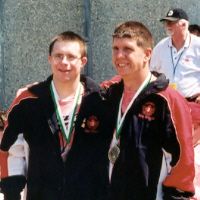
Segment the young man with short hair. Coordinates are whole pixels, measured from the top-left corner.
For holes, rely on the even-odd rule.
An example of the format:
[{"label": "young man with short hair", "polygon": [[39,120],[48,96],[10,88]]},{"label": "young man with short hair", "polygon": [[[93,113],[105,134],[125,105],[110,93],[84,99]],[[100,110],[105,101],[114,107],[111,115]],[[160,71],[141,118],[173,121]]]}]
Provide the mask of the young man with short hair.
[{"label": "young man with short hair", "polygon": [[[8,112],[8,117],[0,147],[1,189],[4,194],[6,200],[15,200],[20,199],[20,193],[23,188],[25,183],[27,183],[27,200],[92,200],[105,199],[108,181],[107,172],[107,153],[110,139],[112,124],[109,109],[102,95],[101,88],[91,79],[82,75],[81,72],[87,62],[87,49],[85,40],[77,34],[68,30],[56,36],[52,41],[49,47],[49,55],[48,59],[51,67],[52,75],[46,80],[28,87],[19,91]],[[19,137],[27,142],[29,148],[27,177],[24,173],[23,156],[24,151],[22,144],[15,145],[14,158],[10,149],[14,143],[19,141]],[[15,162],[20,160],[16,157],[22,157],[19,163]]]},{"label": "young man with short hair", "polygon": [[[127,21],[116,27],[113,34],[112,49],[112,60],[118,74],[123,79],[118,83],[112,84],[108,89],[108,98],[116,116],[116,127],[108,154],[110,161],[109,169],[110,187],[109,200],[162,200],[189,199],[194,193],[193,183],[194,173],[194,160],[192,141],[192,122],[189,108],[184,99],[179,93],[168,87],[168,81],[163,74],[159,75],[150,73],[149,62],[151,57],[153,45],[153,39],[151,33],[142,23],[134,21]],[[167,154],[170,160],[165,160]]]}]

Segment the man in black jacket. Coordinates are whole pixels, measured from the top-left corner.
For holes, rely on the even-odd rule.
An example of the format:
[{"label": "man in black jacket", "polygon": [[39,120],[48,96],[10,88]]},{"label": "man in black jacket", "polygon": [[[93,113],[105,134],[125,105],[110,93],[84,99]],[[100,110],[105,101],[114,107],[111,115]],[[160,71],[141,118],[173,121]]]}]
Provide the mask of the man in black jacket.
[{"label": "man in black jacket", "polygon": [[[52,75],[45,81],[33,85],[19,91],[8,111],[8,118],[4,132],[0,148],[1,182],[1,189],[4,194],[6,200],[20,199],[20,193],[27,182],[27,200],[78,200],[82,199],[87,200],[92,200],[105,199],[108,181],[107,172],[107,154],[110,138],[112,126],[110,113],[105,101],[101,94],[100,87],[91,79],[80,75],[83,68],[87,61],[87,55],[86,44],[83,38],[72,32],[68,31],[60,34],[53,39],[49,47],[49,61],[52,71]],[[23,174],[23,159],[16,159],[22,157],[24,150],[21,146],[24,138],[29,148],[27,176]],[[17,148],[13,151],[9,150],[14,145]],[[19,155],[13,156],[12,152]]]},{"label": "man in black jacket", "polygon": [[108,154],[110,160],[109,171],[110,185],[109,200],[173,200],[178,199],[185,200],[190,198],[194,193],[193,181],[194,175],[194,159],[192,141],[192,121],[190,111],[184,98],[177,92],[168,87],[168,81],[164,75],[156,75],[151,73],[149,69],[149,61],[151,57],[153,43],[153,39],[151,33],[142,23],[134,21],[127,21],[116,27],[114,31],[112,43],[112,56],[113,64],[118,74],[123,79],[118,83],[112,84],[108,90],[108,97],[113,107],[116,118],[116,127]]}]

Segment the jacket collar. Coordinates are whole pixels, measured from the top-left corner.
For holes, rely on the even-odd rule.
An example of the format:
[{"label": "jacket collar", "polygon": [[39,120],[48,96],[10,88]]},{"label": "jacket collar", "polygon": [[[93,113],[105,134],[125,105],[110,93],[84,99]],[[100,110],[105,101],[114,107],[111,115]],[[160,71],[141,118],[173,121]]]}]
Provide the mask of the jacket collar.
[{"label": "jacket collar", "polygon": [[[158,78],[154,81],[148,84],[145,89],[141,92],[139,96],[143,96],[150,95],[152,93],[157,93],[161,91],[166,89],[169,83],[169,81],[164,74],[160,74],[155,72],[152,72],[153,75],[157,77]],[[123,86],[124,88],[123,80],[118,83],[113,85],[113,90],[111,85],[111,89],[112,93],[113,93],[120,97],[121,95],[120,96],[118,95],[123,93]]]},{"label": "jacket collar", "polygon": [[[50,89],[50,85],[53,77],[51,74],[51,76],[47,78],[48,79],[44,81],[39,83],[36,85],[31,86],[28,90],[35,95],[39,97],[38,99],[39,103],[38,106],[40,107],[41,111],[45,116],[50,128],[52,133],[54,134],[58,129],[57,122],[56,118],[55,111],[54,103],[52,99]],[[83,75],[81,75],[81,82],[84,86],[85,90],[84,98],[88,96],[89,94],[94,93],[100,93],[100,86],[97,84],[90,78]]]},{"label": "jacket collar", "polygon": [[[49,92],[50,90],[49,88],[53,77],[52,75],[48,77],[47,80],[43,81],[36,85],[31,86],[33,87],[28,88],[31,93],[35,94],[35,95],[40,97],[45,95],[49,96]],[[82,75],[81,76],[81,83],[83,84],[85,91],[86,95],[93,93],[100,92],[101,90],[100,86],[92,79],[86,76]]]}]

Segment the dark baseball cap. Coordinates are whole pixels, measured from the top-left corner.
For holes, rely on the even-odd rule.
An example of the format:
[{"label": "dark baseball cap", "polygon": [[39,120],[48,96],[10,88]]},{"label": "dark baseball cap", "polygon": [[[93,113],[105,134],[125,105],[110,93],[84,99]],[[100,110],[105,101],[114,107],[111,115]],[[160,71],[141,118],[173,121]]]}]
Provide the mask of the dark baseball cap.
[{"label": "dark baseball cap", "polygon": [[181,19],[184,19],[188,21],[189,19],[187,13],[183,10],[179,8],[174,8],[176,9],[171,9],[167,12],[166,17],[163,18],[159,20],[161,21],[161,22],[166,20],[169,21],[177,21]]}]

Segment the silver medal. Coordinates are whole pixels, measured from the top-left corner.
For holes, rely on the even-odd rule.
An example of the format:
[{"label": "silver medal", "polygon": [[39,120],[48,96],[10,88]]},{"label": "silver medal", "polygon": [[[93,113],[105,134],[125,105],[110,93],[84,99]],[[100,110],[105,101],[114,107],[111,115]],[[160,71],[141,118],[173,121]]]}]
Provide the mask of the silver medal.
[{"label": "silver medal", "polygon": [[111,163],[114,164],[119,156],[120,152],[120,148],[116,145],[114,145],[114,146],[110,148],[108,153],[108,157]]}]

